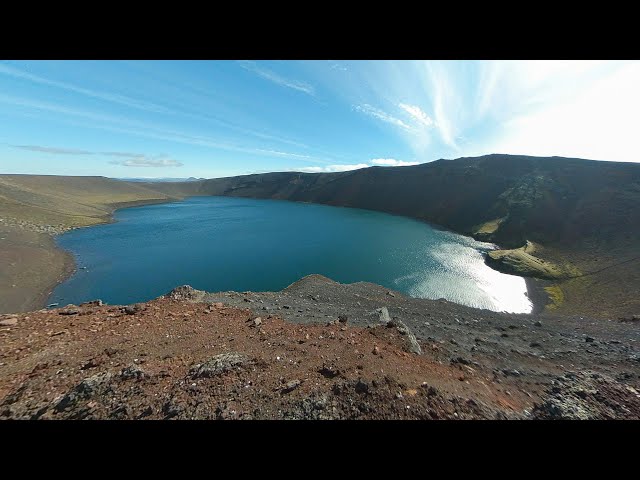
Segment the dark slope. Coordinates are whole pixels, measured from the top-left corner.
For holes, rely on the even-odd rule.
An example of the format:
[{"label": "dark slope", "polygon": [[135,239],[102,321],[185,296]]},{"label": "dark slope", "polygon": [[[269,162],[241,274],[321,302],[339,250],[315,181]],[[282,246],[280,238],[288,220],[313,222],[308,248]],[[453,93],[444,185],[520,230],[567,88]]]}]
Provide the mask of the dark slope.
[{"label": "dark slope", "polygon": [[[586,277],[554,283],[563,290],[555,308],[570,313],[609,316],[633,315],[640,312],[640,206],[640,164],[598,161],[556,157],[549,158],[495,154],[481,157],[437,161],[416,166],[398,167],[373,167],[349,172],[314,174],[290,172],[248,175],[195,182],[148,185],[154,189],[172,195],[217,195],[288,200],[370,209],[422,219],[508,248],[521,247],[528,239],[541,245],[534,255],[559,264],[570,262]],[[481,227],[498,219],[503,219],[495,231]],[[540,287],[550,284],[538,281]]]},{"label": "dark slope", "polygon": [[408,216],[439,224],[464,233],[473,234],[477,226],[489,221],[506,217],[497,231],[487,237],[505,246],[521,246],[526,238],[547,245],[582,245],[618,243],[631,239],[640,232],[640,164],[594,161],[556,157],[547,158],[504,155],[489,155],[483,157],[442,160],[416,166],[400,167],[373,167],[349,172],[317,174],[289,172],[248,175],[195,182],[152,185],[154,189],[171,194],[214,195],[282,199],[370,209]]}]

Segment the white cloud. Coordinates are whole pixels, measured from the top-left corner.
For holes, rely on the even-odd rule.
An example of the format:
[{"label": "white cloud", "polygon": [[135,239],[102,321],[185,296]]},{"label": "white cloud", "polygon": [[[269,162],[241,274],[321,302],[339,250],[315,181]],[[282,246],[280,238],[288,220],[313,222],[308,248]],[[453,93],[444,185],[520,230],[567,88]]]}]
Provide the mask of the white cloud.
[{"label": "white cloud", "polygon": [[123,160],[113,160],[108,163],[129,167],[152,167],[156,168],[165,167],[179,167],[184,165],[178,161],[165,156],[158,156],[154,157],[143,155],[137,155],[133,157]]},{"label": "white cloud", "polygon": [[385,122],[395,125],[404,129],[411,130],[411,127],[403,121],[369,104],[364,104],[360,105],[355,105],[354,109],[360,112],[378,119]]},{"label": "white cloud", "polygon": [[[523,154],[545,156],[559,156],[618,161],[640,162],[637,146],[637,117],[640,110],[640,93],[637,87],[640,83],[640,62],[632,62],[622,65],[581,62],[573,68],[565,62],[558,62],[558,65],[538,64],[525,64],[515,78],[532,75],[536,81],[528,77],[525,91],[536,91],[537,102],[533,105],[523,108],[515,115],[509,115],[502,124],[501,135],[484,147],[488,152]],[[536,67],[541,67],[534,77]]]},{"label": "white cloud", "polygon": [[385,166],[390,167],[405,166],[418,165],[420,162],[411,162],[393,159],[387,159],[379,158],[370,160],[368,163],[348,164],[339,164],[323,166],[312,166],[293,168],[289,171],[311,173],[327,173],[348,171],[365,168],[372,166]]},{"label": "white cloud", "polygon": [[397,105],[410,115],[417,121],[423,125],[427,127],[433,126],[434,122],[420,107],[404,103],[400,103]]},{"label": "white cloud", "polygon": [[393,159],[385,159],[379,158],[381,159],[374,159],[370,160],[370,164],[378,166],[407,166],[418,165],[420,162],[411,162]]},{"label": "white cloud", "polygon": [[240,61],[239,63],[243,68],[256,74],[276,84],[305,93],[312,96],[315,96],[315,90],[313,86],[307,83],[299,81],[288,79],[272,71],[262,67],[259,67],[255,62],[247,61]]},{"label": "white cloud", "polygon": [[342,172],[349,171],[369,167],[369,165],[365,163],[361,163],[359,164],[328,165],[321,167],[319,166],[303,167],[291,169],[291,171],[296,171],[310,173],[319,173]]}]

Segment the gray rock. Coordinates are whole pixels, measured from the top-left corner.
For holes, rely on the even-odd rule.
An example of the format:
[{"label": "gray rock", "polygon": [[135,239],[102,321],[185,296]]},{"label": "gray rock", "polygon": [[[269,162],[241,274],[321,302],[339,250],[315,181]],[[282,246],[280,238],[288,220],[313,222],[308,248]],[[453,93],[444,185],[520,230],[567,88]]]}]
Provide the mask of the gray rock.
[{"label": "gray rock", "polygon": [[296,379],[288,382],[287,382],[280,392],[284,393],[288,393],[294,390],[300,386],[301,385],[301,381]]},{"label": "gray rock", "polygon": [[387,324],[391,321],[391,320],[387,307],[382,307],[376,310],[376,311],[379,315],[379,319],[380,323]]},{"label": "gray rock", "polygon": [[12,318],[7,318],[0,320],[0,326],[13,326],[17,324],[18,323],[18,319],[14,317]]},{"label": "gray rock", "polygon": [[202,364],[195,365],[190,371],[191,376],[194,378],[211,378],[236,369],[240,369],[250,361],[246,355],[235,352],[230,352],[217,355],[213,357],[209,360]]},{"label": "gray rock", "polygon": [[72,308],[66,308],[58,312],[59,315],[76,315],[80,313],[80,312],[81,311],[76,308],[70,307]]},{"label": "gray rock", "polygon": [[[96,300],[85,302],[80,304],[80,306],[103,306],[104,304],[102,300],[98,299]],[[56,304],[50,304],[53,305],[58,305]]]},{"label": "gray rock", "polygon": [[175,288],[163,297],[175,300],[197,301],[205,295],[205,292],[195,289],[189,285],[184,285]]},{"label": "gray rock", "polygon": [[258,327],[262,325],[262,321],[261,317],[258,317],[253,320],[252,324],[254,327]]},{"label": "gray rock", "polygon": [[415,336],[406,324],[397,318],[394,318],[387,323],[387,327],[394,327],[402,335],[406,336],[407,346],[408,351],[417,355],[422,355],[422,350]]},{"label": "gray rock", "polygon": [[134,315],[140,312],[144,311],[145,308],[144,305],[137,303],[139,304],[130,305],[123,307],[122,310],[125,313],[129,315]]}]

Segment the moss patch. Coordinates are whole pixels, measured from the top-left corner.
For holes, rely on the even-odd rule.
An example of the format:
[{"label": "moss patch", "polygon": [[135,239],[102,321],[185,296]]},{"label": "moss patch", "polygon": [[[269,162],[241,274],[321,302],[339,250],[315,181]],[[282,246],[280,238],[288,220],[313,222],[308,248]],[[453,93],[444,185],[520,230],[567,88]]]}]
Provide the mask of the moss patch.
[{"label": "moss patch", "polygon": [[563,304],[565,299],[563,290],[557,285],[552,285],[554,286],[550,286],[543,288],[549,296],[550,303],[546,305],[546,308],[550,310],[554,310],[558,308]]},{"label": "moss patch", "polygon": [[476,226],[472,229],[474,234],[486,235],[491,234],[497,231],[501,223],[503,222],[505,218],[500,218],[492,220]]},{"label": "moss patch", "polygon": [[536,251],[528,241],[526,246],[520,248],[508,250],[496,250],[489,252],[486,258],[486,263],[497,270],[512,274],[547,279],[557,279],[568,278],[574,276],[577,269],[558,265],[541,259],[528,252]]}]

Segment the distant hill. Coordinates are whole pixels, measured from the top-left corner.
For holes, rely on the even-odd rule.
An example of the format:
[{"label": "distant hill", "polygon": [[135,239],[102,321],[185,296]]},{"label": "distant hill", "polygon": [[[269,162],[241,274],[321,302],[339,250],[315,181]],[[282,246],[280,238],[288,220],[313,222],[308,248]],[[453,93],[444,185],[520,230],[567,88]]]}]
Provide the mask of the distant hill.
[{"label": "distant hill", "polygon": [[114,178],[114,180],[126,181],[127,182],[144,182],[148,183],[165,182],[190,182],[194,181],[205,180],[205,178],[198,178],[194,177],[184,178],[175,178],[169,177],[155,178],[134,177],[130,178]]}]

